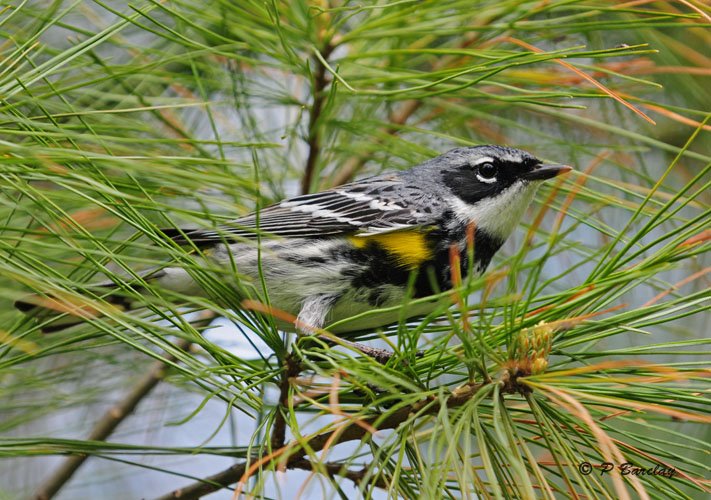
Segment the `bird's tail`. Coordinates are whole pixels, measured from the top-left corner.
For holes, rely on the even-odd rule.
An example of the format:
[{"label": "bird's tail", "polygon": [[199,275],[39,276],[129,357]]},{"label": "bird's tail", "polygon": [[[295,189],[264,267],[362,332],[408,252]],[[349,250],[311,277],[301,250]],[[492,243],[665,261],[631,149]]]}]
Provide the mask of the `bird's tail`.
[{"label": "bird's tail", "polygon": [[[91,289],[95,289],[103,296],[101,301],[88,297],[79,297],[75,294],[67,292],[54,292],[50,294],[30,294],[14,302],[14,307],[26,314],[34,316],[41,322],[51,321],[42,326],[41,331],[45,333],[57,332],[91,319],[96,319],[116,311],[127,311],[141,304],[123,294],[113,293],[123,289],[114,282],[105,282],[92,285]],[[164,274],[163,270],[150,269],[139,274],[143,280],[151,280],[158,279]],[[133,285],[132,288],[140,290],[140,285]]]}]

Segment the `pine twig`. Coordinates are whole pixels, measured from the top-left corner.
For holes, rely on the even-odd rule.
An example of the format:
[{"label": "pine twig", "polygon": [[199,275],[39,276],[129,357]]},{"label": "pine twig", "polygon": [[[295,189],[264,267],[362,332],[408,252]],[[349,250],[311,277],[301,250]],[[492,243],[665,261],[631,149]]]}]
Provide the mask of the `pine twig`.
[{"label": "pine twig", "polygon": [[[359,470],[355,470],[347,469],[344,464],[332,462],[321,463],[317,465],[307,459],[303,459],[290,464],[291,468],[318,472],[325,471],[332,478],[339,477],[343,477],[352,481],[357,485],[361,483],[365,478],[370,467],[366,466]],[[381,477],[376,478],[371,478],[368,482],[377,487],[387,489],[390,485]]]},{"label": "pine twig", "polygon": [[271,444],[273,451],[283,447],[285,442],[286,426],[286,421],[284,413],[288,407],[289,389],[291,384],[291,380],[299,374],[301,369],[299,362],[289,353],[285,360],[285,369],[280,386],[280,395],[273,426],[271,438]]}]

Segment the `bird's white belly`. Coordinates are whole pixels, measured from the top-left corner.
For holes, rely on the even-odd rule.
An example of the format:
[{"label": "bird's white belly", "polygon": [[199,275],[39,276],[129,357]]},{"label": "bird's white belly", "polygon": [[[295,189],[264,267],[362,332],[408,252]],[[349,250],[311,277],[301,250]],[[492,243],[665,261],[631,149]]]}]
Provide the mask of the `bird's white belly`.
[{"label": "bird's white belly", "polygon": [[[335,303],[329,304],[321,326],[335,334],[374,329],[396,323],[401,319],[431,313],[439,304],[433,301],[401,307],[405,298],[403,288],[394,286],[378,287],[379,295],[386,298],[375,305],[368,298],[373,290],[363,288],[356,290],[352,288],[352,277],[343,272],[350,263],[327,257],[323,264],[317,265],[292,262],[283,257],[293,252],[281,245],[278,239],[272,244],[266,242],[259,258],[254,245],[240,244],[231,246],[232,258],[228,257],[225,249],[217,252],[211,257],[224,265],[233,260],[239,273],[245,276],[255,291],[261,294],[259,263],[272,307],[304,321],[305,304],[314,297],[331,295],[337,298]],[[298,253],[302,258],[328,256],[333,248],[344,243],[330,240],[299,242],[288,242],[298,247]],[[277,318],[276,325],[287,332],[296,330],[294,324]],[[300,324],[298,330],[309,331]],[[358,316],[352,320],[341,323],[340,321]],[[328,326],[332,324],[336,324],[333,329]]]}]

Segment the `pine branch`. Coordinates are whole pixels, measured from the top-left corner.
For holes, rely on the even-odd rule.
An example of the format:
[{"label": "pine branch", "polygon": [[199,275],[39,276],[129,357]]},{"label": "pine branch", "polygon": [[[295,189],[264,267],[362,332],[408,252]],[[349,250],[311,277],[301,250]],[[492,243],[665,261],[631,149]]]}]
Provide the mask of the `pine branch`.
[{"label": "pine branch", "polygon": [[187,500],[198,499],[204,496],[228,487],[239,480],[245,474],[247,467],[247,463],[242,463],[233,465],[227,469],[192,484],[184,488],[177,489],[172,492],[155,499],[158,500],[176,500],[174,499]]},{"label": "pine branch", "polygon": [[[328,476],[332,478],[343,477],[352,481],[358,486],[364,480],[371,466],[365,466],[359,470],[352,470],[347,468],[344,464],[333,462],[320,463],[318,465],[306,459],[302,459],[291,464],[291,468],[320,472],[325,471]],[[379,488],[387,489],[390,485],[381,477],[370,478],[368,482],[373,485]]]},{"label": "pine branch", "polygon": [[284,413],[288,408],[289,389],[292,379],[298,375],[301,368],[299,362],[289,353],[285,360],[285,368],[280,386],[280,395],[272,431],[271,440],[272,449],[278,449],[283,447],[285,441],[286,427],[286,421]]}]

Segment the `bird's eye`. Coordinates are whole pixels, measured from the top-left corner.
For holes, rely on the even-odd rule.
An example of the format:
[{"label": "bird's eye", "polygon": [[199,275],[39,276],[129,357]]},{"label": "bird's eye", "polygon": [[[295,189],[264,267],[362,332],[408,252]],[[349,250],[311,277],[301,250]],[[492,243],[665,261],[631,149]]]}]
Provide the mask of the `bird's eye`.
[{"label": "bird's eye", "polygon": [[498,169],[494,164],[489,162],[479,165],[477,171],[477,177],[480,181],[488,183],[495,182]]}]

